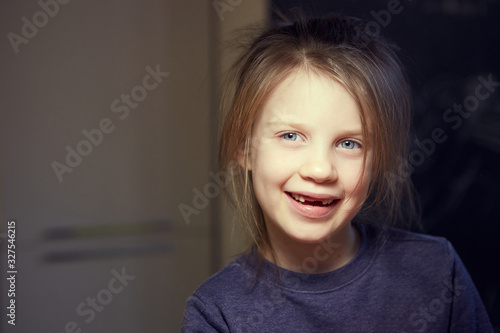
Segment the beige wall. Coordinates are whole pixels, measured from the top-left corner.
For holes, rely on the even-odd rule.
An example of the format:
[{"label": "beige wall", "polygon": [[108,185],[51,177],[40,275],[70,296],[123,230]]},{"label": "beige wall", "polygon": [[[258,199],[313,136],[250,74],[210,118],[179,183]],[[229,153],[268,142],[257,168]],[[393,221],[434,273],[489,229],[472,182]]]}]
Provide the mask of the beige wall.
[{"label": "beige wall", "polygon": [[[207,183],[213,157],[214,124],[212,115],[214,74],[210,67],[215,55],[213,30],[218,19],[210,1],[169,1],[149,0],[71,1],[65,5],[49,0],[51,16],[45,14],[38,1],[2,2],[0,28],[3,38],[1,54],[2,79],[0,88],[2,151],[2,227],[11,219],[17,221],[17,315],[16,332],[61,332],[72,321],[84,332],[179,332],[185,301],[195,288],[213,272],[210,235],[213,206],[208,205],[187,224],[178,208],[181,203],[192,205],[193,190]],[[44,239],[43,234],[51,227],[67,227],[80,233],[86,227],[108,227],[117,231],[131,223],[147,227],[148,223],[157,220],[170,222],[169,232],[111,236],[79,237],[56,241]],[[63,173],[61,182],[52,168],[53,161],[65,164],[66,146],[76,149],[81,141],[86,139],[82,131],[96,129],[104,118],[113,131],[104,135],[101,142],[69,173]],[[87,315],[77,313],[78,306],[89,298],[104,297],[115,270],[121,272],[124,267],[126,274],[136,277],[90,320],[89,307],[81,308]],[[146,66],[170,73],[143,97],[144,78],[148,73]],[[115,104],[122,109],[116,114],[110,104],[133,91],[140,102],[125,118],[124,102]],[[34,15],[39,25],[36,32],[25,28],[26,42],[14,47],[6,37],[10,32],[22,37],[25,16],[32,24]],[[91,254],[93,250],[99,257],[79,261],[74,257],[58,262],[47,260],[48,255]],[[6,302],[5,279],[1,278],[2,310]],[[2,331],[12,331],[2,311]],[[147,83],[150,88],[156,83],[150,78]],[[2,263],[7,256],[2,251]]]}]

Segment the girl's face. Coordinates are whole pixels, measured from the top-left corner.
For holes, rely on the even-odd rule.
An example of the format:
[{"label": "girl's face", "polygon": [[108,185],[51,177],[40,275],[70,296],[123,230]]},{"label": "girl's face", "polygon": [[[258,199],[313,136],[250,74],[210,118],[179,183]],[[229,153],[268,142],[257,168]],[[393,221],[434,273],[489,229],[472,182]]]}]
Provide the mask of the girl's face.
[{"label": "girl's face", "polygon": [[354,100],[340,84],[330,78],[300,69],[294,72],[271,92],[254,124],[252,132],[252,144],[248,166],[251,171],[256,198],[262,208],[271,243],[297,243],[310,244],[324,241],[327,237],[347,235],[352,227],[350,221],[355,216],[365,199],[371,176],[372,152],[367,150],[366,169],[363,160],[363,152],[367,149],[366,140],[362,134],[362,125],[358,108]]}]

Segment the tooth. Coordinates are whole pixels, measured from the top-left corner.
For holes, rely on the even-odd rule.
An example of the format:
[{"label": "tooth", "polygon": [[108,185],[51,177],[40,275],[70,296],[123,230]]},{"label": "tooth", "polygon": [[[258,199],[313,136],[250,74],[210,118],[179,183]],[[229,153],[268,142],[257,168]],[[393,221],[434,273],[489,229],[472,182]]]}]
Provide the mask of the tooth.
[{"label": "tooth", "polygon": [[300,195],[299,200],[300,202],[304,203],[305,201],[305,199],[301,196]]}]

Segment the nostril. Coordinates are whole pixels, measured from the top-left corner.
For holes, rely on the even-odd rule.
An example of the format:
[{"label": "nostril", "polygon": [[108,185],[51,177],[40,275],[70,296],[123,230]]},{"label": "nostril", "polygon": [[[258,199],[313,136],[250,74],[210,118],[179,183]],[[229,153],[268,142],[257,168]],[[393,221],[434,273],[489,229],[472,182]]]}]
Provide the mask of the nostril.
[{"label": "nostril", "polygon": [[305,179],[312,180],[318,183],[322,183],[334,181],[337,177],[337,171],[332,167],[318,168],[320,167],[310,167],[306,166],[299,171],[301,177]]}]

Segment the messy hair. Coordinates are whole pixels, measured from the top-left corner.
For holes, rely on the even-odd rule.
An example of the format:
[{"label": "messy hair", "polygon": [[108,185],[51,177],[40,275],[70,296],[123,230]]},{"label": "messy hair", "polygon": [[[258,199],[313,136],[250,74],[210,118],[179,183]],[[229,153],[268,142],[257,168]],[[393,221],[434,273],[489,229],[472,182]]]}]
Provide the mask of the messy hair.
[{"label": "messy hair", "polygon": [[[401,177],[401,164],[408,152],[408,140],[411,116],[411,101],[407,81],[401,64],[395,52],[395,47],[379,36],[370,32],[365,22],[355,18],[336,15],[331,15],[323,18],[303,18],[289,24],[276,24],[261,33],[247,45],[228,73],[221,109],[223,117],[219,147],[219,167],[225,171],[232,168],[243,168],[237,172],[229,172],[231,183],[227,193],[253,244],[262,255],[264,249],[271,249],[262,210],[254,194],[251,171],[246,167],[247,163],[238,164],[233,162],[249,159],[252,126],[262,108],[266,97],[292,72],[301,68],[307,68],[338,81],[356,101],[360,114],[364,137],[368,139],[373,151],[372,179],[366,201],[355,219],[361,223],[374,223],[389,227],[398,223],[410,223],[415,211],[410,177]],[[367,123],[368,118],[371,124],[369,130]]]}]

